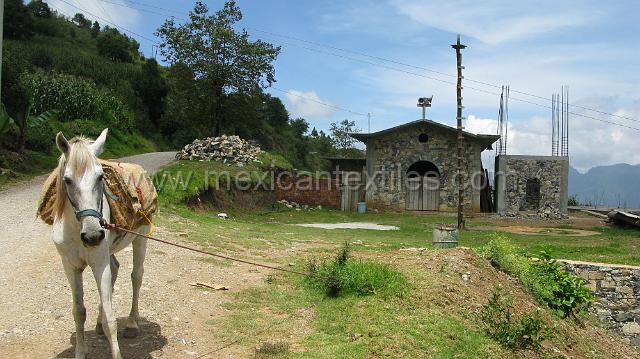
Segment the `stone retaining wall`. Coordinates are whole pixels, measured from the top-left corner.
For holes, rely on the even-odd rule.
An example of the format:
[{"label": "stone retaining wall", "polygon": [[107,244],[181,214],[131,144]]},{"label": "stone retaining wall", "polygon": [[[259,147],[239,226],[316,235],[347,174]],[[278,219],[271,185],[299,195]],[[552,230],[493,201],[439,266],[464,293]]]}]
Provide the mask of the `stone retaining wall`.
[{"label": "stone retaining wall", "polygon": [[640,347],[640,267],[632,266],[570,261],[558,261],[567,271],[588,281],[588,286],[595,294],[597,298],[592,309],[598,318],[608,323],[609,329],[619,333],[630,340],[633,345]]}]

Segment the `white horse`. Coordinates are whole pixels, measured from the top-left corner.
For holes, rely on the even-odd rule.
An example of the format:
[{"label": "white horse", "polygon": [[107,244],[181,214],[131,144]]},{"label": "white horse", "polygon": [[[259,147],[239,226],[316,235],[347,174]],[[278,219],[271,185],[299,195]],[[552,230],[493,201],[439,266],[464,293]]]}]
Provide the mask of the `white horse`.
[{"label": "white horse", "polygon": [[[131,275],[133,291],[132,305],[124,334],[128,338],[137,336],[139,332],[138,321],[139,317],[138,306],[139,293],[143,276],[143,266],[146,250],[146,238],[116,231],[105,231],[103,224],[110,219],[110,210],[105,194],[102,168],[97,158],[101,153],[107,136],[107,129],[104,129],[98,138],[93,142],[83,138],[76,138],[68,141],[61,132],[56,135],[56,145],[62,153],[57,170],[59,174],[56,191],[56,213],[53,228],[53,240],[61,257],[64,269],[71,288],[73,299],[73,313],[76,329],[76,339],[75,358],[85,358],[87,353],[84,332],[86,312],[83,300],[83,270],[88,266],[92,269],[97,285],[100,297],[100,314],[97,319],[96,333],[105,334],[110,344],[113,359],[122,359],[117,337],[117,322],[112,307],[112,289],[117,277],[119,264],[113,254],[132,244],[133,250],[133,270]],[[146,233],[148,226],[137,227],[137,232]]]}]

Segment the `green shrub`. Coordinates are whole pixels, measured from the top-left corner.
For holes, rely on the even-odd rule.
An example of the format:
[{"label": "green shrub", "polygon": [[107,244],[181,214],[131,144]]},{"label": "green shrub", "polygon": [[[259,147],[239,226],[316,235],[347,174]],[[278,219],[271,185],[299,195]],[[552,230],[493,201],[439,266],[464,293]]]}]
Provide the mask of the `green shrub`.
[{"label": "green shrub", "polygon": [[315,260],[309,261],[308,270],[311,275],[306,282],[307,286],[312,289],[322,291],[329,297],[337,297],[350,295],[363,296],[375,294],[385,296],[403,296],[406,290],[407,282],[403,275],[385,264],[363,261],[355,261],[349,260],[349,245],[345,243],[334,260],[319,263]]},{"label": "green shrub", "polygon": [[589,307],[593,301],[593,294],[585,285],[585,281],[569,273],[564,272],[556,262],[550,259],[546,253],[542,253],[542,260],[534,261],[521,254],[517,248],[502,236],[497,235],[482,250],[484,256],[489,259],[494,266],[505,272],[518,278],[534,295],[540,302],[561,313],[563,317],[575,316]]},{"label": "green shrub", "polygon": [[512,298],[502,296],[499,288],[493,294],[489,301],[482,309],[480,316],[485,332],[492,338],[501,344],[513,350],[521,350],[526,349],[539,350],[547,332],[546,326],[538,310],[533,314],[525,314],[518,320],[514,317],[513,310]]},{"label": "green shrub", "polygon": [[542,275],[550,278],[553,285],[550,295],[546,301],[550,308],[561,312],[564,317],[573,316],[574,318],[576,314],[586,310],[593,302],[594,298],[593,294],[585,285],[585,281],[581,278],[575,276],[562,270],[559,264],[553,260],[544,252],[542,258],[533,268]]}]

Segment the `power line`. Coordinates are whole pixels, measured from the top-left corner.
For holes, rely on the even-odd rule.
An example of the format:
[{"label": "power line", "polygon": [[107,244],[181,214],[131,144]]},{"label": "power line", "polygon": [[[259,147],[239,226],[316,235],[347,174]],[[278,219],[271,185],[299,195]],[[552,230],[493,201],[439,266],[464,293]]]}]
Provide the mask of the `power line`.
[{"label": "power line", "polygon": [[[105,9],[102,5],[100,0],[94,0],[98,5],[102,11],[105,16],[113,23],[115,24],[112,17],[110,15]],[[74,2],[78,3],[77,0],[74,0]],[[117,25],[116,26],[119,30],[119,26]]]},{"label": "power line", "polygon": [[[316,46],[328,48],[339,51],[352,54],[407,67],[413,68],[448,77],[454,78],[457,76],[451,74],[396,60],[368,54],[364,52],[343,48],[332,45],[303,39],[288,35],[280,34],[251,27],[247,28],[265,34],[301,42]],[[571,104],[570,106],[584,110],[595,112],[601,114],[619,118],[634,122],[640,122],[632,117],[611,113],[588,107],[575,104]],[[510,89],[511,92],[547,101],[551,100],[546,97],[514,89]],[[483,81],[475,80],[465,77],[466,81],[498,89],[503,86]],[[164,8],[145,4],[140,2],[129,0],[123,0],[132,3],[186,15],[188,14]],[[152,12],[151,11],[111,2],[107,0],[97,0],[131,8],[142,11]],[[451,84],[453,83],[438,79],[427,77],[434,80]],[[528,101],[511,97],[516,100],[527,103],[533,103]],[[174,15],[151,12],[159,15],[170,16]],[[344,57],[348,59],[355,60],[354,58]],[[487,92],[495,95],[499,95],[496,93]],[[289,43],[292,47],[297,45]],[[467,88],[476,89],[471,87],[466,86]],[[536,103],[537,107],[541,105]],[[549,109],[549,106],[543,106]]]},{"label": "power line", "polygon": [[[289,45],[302,48],[309,50],[355,61],[361,62],[375,66],[411,75],[429,79],[452,85],[457,85],[454,82],[441,79],[410,71],[400,69],[365,60],[334,53],[290,43],[275,39],[273,41],[286,45]],[[569,112],[569,114],[602,122],[634,130],[640,131],[640,128],[635,127],[607,120],[576,112]],[[510,99],[524,103],[547,109],[551,109],[551,106],[538,103],[530,100],[514,97],[510,97]],[[499,93],[471,86],[466,86],[464,87],[479,92],[492,95],[499,96]]]},{"label": "power line", "polygon": [[[404,70],[374,62],[343,55],[337,53],[324,51],[314,48],[308,47],[276,39],[272,40],[286,45],[293,46],[346,59],[352,60],[387,69],[444,83],[452,85],[456,85],[456,83],[420,73]],[[634,127],[584,114],[573,112],[568,112],[570,114],[634,130],[640,131],[640,128]],[[550,106],[538,103],[533,101],[515,97],[509,97],[513,100],[551,110]],[[576,105],[571,106],[612,116],[619,117],[632,121],[636,121],[635,119],[609,113]],[[375,56],[344,49],[329,45],[323,45],[345,52],[350,51],[356,54],[363,54],[368,57],[380,59],[384,61],[391,62],[395,61]],[[361,116],[367,115],[335,106],[320,102],[314,99],[308,98],[309,100],[334,108]],[[479,88],[470,86],[464,86],[467,88],[479,92],[496,96],[501,94],[494,92]],[[395,63],[405,66],[433,72],[449,76],[451,75],[396,61]],[[108,22],[107,20],[71,4],[64,0],[59,0],[65,3],[98,18]],[[152,40],[144,36],[123,28],[126,31],[136,35],[153,43],[158,44],[155,40]],[[547,100],[547,98],[514,90],[511,91]],[[494,87],[497,85],[467,79],[468,81],[482,84],[488,86]],[[145,9],[133,8],[142,11],[150,11]],[[114,3],[113,4],[129,7],[122,4]],[[287,91],[278,89],[278,91],[288,92]],[[97,0],[101,2],[106,0]],[[275,35],[283,37],[284,35]],[[110,22],[116,26],[118,26],[114,23]],[[310,41],[302,40],[311,43]],[[260,31],[265,33],[267,31]]]},{"label": "power line", "polygon": [[[409,64],[401,61],[386,58],[368,54],[363,52],[347,49],[331,45],[307,40],[287,35],[278,34],[273,32],[250,27],[248,29],[254,30],[254,31],[274,36],[297,41],[317,46],[324,47],[373,59],[412,68],[418,69],[429,72],[453,78],[457,77],[455,75],[439,71],[416,65]],[[578,108],[624,119],[636,122],[639,120],[626,116],[623,116],[587,107],[574,104],[571,104],[572,107]],[[501,85],[475,80],[465,77],[465,81],[499,89],[503,86]],[[550,101],[549,98],[526,92],[510,89],[512,92],[548,101]]]},{"label": "power line", "polygon": [[[171,13],[164,13],[146,9],[143,9],[132,6],[122,3],[115,2],[107,0],[95,0],[97,1],[120,6],[149,13],[161,16],[164,16],[173,17],[180,20],[184,20],[186,21],[188,19],[178,17],[176,16]],[[135,2],[124,0],[125,1],[133,3]],[[167,10],[168,11],[172,12],[173,11]]]},{"label": "power line", "polygon": [[[140,34],[133,31],[120,26],[115,23],[104,18],[100,16],[94,14],[84,9],[72,4],[65,0],[58,0],[78,10],[86,13],[94,17],[111,24],[119,28],[123,31],[130,33],[140,38],[148,41],[154,44],[158,45],[159,43],[156,41],[152,39]],[[62,12],[64,13],[62,10],[58,8],[57,10]],[[68,13],[67,16],[69,16]]]},{"label": "power line", "polygon": [[367,117],[370,115],[354,111],[338,106],[326,103],[304,95],[290,91],[284,90],[274,86],[271,86],[272,89],[288,94],[309,100],[310,101],[320,104],[324,106],[328,107],[360,116]]},{"label": "power line", "polygon": [[[357,115],[366,117],[368,115],[366,114],[354,111],[338,106],[326,103],[304,95],[285,90],[272,86],[271,88],[284,93],[290,94],[290,95],[306,99],[308,100],[322,105],[328,107],[338,110],[350,113]],[[64,0],[60,0],[72,6],[81,11],[87,12],[88,14],[106,21],[105,19],[95,15],[69,3]],[[123,30],[128,31],[132,33],[142,37],[142,35],[137,34],[129,30],[123,28]],[[113,25],[118,26],[117,24],[111,22]],[[152,42],[153,40],[148,39]],[[62,12],[59,8],[58,10]],[[149,39],[144,37],[142,38]],[[156,42],[153,43],[157,44]],[[103,1],[99,0],[97,1]]]}]

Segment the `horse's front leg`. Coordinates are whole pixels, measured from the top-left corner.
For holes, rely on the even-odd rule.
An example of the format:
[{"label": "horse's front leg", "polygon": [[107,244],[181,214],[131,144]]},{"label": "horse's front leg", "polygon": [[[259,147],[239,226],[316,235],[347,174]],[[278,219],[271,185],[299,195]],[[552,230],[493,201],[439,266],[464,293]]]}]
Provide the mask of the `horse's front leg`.
[{"label": "horse's front leg", "polygon": [[[112,292],[112,296],[114,289],[115,283],[117,279],[119,268],[120,265],[113,253],[110,257],[111,282]],[[99,313],[97,320],[96,326],[95,330],[97,334],[101,335],[105,334],[102,326],[102,321],[103,313],[102,304],[100,304],[98,309]]]},{"label": "horse's front leg", "polygon": [[112,308],[112,277],[110,265],[110,257],[108,253],[103,256],[103,259],[93,265],[92,268],[99,292],[100,296],[102,315],[101,321],[103,330],[110,344],[113,359],[122,359],[117,338],[117,323],[115,315]]},{"label": "horse's front leg", "polygon": [[[132,305],[124,335],[128,338],[136,337],[140,332],[138,323],[139,317],[139,294],[142,283],[144,271],[143,263],[144,263],[146,252],[147,239],[143,237],[138,237],[132,241],[133,253],[133,269],[131,274],[132,284],[132,290],[133,294],[132,299]],[[143,232],[148,230],[145,229]]]},{"label": "horse's front leg", "polygon": [[63,258],[63,264],[64,270],[69,282],[72,293],[73,301],[73,313],[76,329],[75,359],[86,359],[87,347],[85,341],[84,330],[84,326],[86,319],[86,311],[83,299],[83,280],[82,276],[83,268],[79,269],[74,267]]}]

